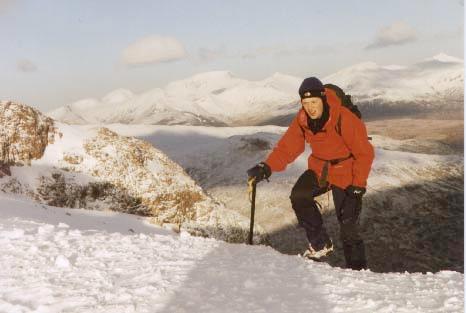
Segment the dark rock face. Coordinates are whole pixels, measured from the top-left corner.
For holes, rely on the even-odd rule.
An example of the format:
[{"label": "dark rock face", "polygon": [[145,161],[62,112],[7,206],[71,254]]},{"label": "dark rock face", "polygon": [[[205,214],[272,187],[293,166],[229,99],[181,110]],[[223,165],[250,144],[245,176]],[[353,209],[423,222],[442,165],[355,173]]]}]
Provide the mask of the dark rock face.
[{"label": "dark rock face", "polygon": [[11,172],[10,168],[8,164],[0,163],[0,178],[4,177],[5,176],[11,176]]}]

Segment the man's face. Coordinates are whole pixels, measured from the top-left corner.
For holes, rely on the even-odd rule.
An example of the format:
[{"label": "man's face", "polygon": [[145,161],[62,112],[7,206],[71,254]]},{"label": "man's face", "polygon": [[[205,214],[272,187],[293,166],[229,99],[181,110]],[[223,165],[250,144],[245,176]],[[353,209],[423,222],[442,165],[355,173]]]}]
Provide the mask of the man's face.
[{"label": "man's face", "polygon": [[305,98],[301,100],[302,105],[304,109],[308,115],[311,119],[317,119],[321,117],[323,112],[323,102],[321,98],[317,97],[312,97],[310,98]]}]

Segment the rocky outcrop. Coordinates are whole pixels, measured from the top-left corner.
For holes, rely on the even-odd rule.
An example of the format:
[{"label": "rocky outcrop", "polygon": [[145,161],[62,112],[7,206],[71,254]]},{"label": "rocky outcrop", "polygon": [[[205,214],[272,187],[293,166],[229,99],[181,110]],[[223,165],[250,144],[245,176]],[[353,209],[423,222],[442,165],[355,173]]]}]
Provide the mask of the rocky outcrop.
[{"label": "rocky outcrop", "polygon": [[5,165],[30,165],[32,160],[41,158],[47,145],[54,142],[54,138],[58,133],[51,118],[47,117],[31,107],[9,101],[0,101],[0,125],[3,125],[0,129],[0,162],[5,170]]},{"label": "rocky outcrop", "polygon": [[[22,194],[39,202],[60,207],[83,208],[95,210],[110,210],[147,216],[156,224],[169,226],[178,230],[184,229],[193,234],[217,238],[235,242],[244,242],[247,236],[249,221],[237,212],[229,210],[206,194],[182,168],[148,142],[132,137],[124,137],[106,128],[80,128],[56,122],[30,107],[10,102],[2,102],[0,120],[2,124],[2,161],[4,166],[0,168],[0,172],[12,177],[0,177],[0,190],[4,192]],[[257,228],[260,236],[260,227]]]}]

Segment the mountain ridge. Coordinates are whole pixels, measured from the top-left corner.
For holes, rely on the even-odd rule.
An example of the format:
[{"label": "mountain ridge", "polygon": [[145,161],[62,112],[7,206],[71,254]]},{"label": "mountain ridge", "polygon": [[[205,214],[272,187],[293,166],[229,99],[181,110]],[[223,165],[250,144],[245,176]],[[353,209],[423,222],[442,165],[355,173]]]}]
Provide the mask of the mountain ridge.
[{"label": "mountain ridge", "polygon": [[[156,88],[137,94],[122,88],[109,92],[101,99],[83,99],[48,112],[48,115],[59,121],[75,124],[116,123],[139,124],[224,126],[249,125],[261,125],[265,123],[284,120],[288,121],[288,116],[295,114],[299,105],[298,87],[303,79],[278,72],[262,80],[252,81],[236,77],[231,71],[212,71],[199,74],[169,83],[163,88]],[[323,83],[331,83],[339,86],[353,97],[353,101],[359,106],[364,116],[391,114],[395,113],[406,114],[444,109],[453,110],[462,109],[463,105],[464,64],[463,60],[442,53],[407,66],[393,64],[381,65],[371,61],[358,63],[340,70],[323,78]]]}]

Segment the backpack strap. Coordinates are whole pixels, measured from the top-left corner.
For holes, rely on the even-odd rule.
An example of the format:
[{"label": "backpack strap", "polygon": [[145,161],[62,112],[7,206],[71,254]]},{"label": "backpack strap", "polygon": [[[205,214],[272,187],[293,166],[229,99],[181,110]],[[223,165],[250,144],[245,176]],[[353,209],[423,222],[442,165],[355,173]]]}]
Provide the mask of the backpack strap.
[{"label": "backpack strap", "polygon": [[[341,136],[342,136],[341,127],[341,113],[339,116],[336,124],[335,127],[336,132]],[[368,140],[372,140],[372,137],[368,136],[367,138]]]},{"label": "backpack strap", "polygon": [[341,136],[342,136],[341,129],[341,113],[338,117],[337,124],[336,122],[335,128],[336,132]]}]

